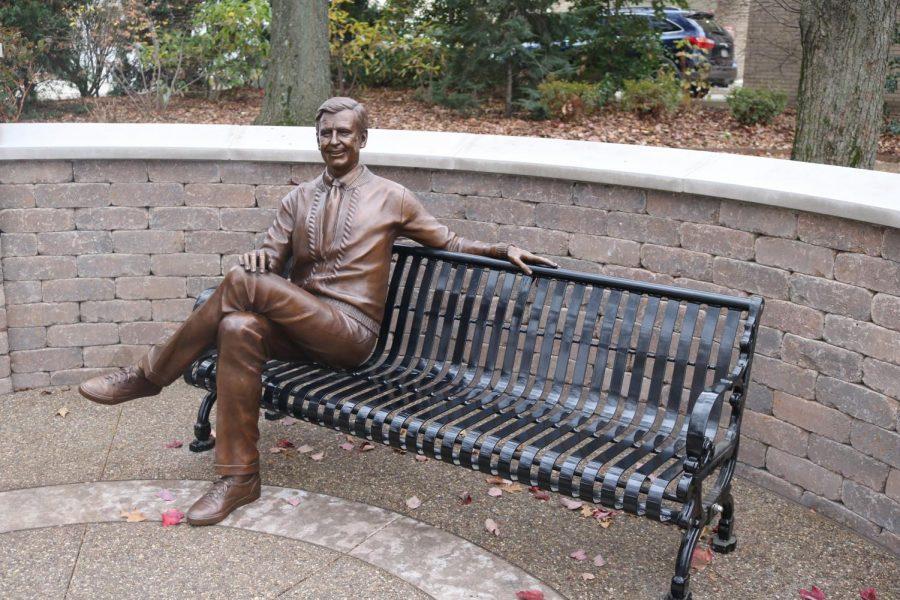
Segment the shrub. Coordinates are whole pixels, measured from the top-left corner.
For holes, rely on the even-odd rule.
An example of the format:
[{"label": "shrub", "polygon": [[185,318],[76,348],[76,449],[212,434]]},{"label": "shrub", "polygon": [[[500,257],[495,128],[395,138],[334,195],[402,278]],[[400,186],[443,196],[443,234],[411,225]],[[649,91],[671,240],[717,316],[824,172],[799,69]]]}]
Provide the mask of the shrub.
[{"label": "shrub", "polygon": [[786,101],[786,95],[782,93],[764,89],[737,88],[726,99],[732,115],[738,122],[744,125],[753,125],[759,123],[768,124],[785,109]]},{"label": "shrub", "polygon": [[681,107],[685,100],[684,92],[680,84],[672,73],[662,73],[653,79],[629,80],[624,81],[621,100],[623,108],[628,111],[650,116],[658,116],[673,113]]},{"label": "shrub", "polygon": [[539,83],[538,88],[540,113],[547,116],[567,121],[578,119],[595,112],[609,102],[614,93],[614,88],[606,81],[599,83],[576,82],[552,80]]}]

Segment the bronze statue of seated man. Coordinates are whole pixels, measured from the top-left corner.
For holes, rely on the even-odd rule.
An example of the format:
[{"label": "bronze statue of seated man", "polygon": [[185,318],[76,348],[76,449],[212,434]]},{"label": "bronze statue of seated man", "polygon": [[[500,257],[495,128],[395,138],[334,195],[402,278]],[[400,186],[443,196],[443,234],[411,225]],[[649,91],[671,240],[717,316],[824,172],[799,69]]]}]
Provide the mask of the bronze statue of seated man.
[{"label": "bronze statue of seated man", "polygon": [[[552,261],[505,243],[490,244],[458,237],[428,213],[419,200],[402,185],[378,176],[359,163],[360,149],[366,145],[368,120],[364,106],[353,99],[338,97],[327,100],[319,109],[316,120],[317,139],[326,167],[321,175],[296,187],[282,201],[260,249],[244,254],[205,303],[192,313],[165,342],[154,346],[136,365],[82,382],[78,392],[93,401],[109,405],[156,394],[176,379],[208,346],[218,347],[215,469],[220,478],[187,512],[187,521],[195,526],[219,523],[236,508],[260,497],[258,414],[262,371],[266,360],[311,360],[339,368],[351,368],[365,362],[375,344],[386,299],[393,241],[402,235],[426,246],[507,259],[529,274],[528,262],[556,267]],[[288,280],[280,276],[290,256],[295,259]]]}]

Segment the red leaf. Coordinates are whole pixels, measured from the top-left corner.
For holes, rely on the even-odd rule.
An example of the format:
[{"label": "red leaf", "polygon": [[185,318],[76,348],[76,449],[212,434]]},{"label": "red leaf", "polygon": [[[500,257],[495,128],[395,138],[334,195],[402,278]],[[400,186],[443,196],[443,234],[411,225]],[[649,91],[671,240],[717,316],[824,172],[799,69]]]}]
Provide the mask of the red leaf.
[{"label": "red leaf", "polygon": [[179,440],[174,439],[169,442],[168,442],[163,446],[167,449],[172,449],[179,448],[183,446],[183,442]]},{"label": "red leaf", "polygon": [[281,439],[276,442],[276,447],[281,448],[294,448],[295,444],[292,442],[286,439]]},{"label": "red leaf", "polygon": [[375,445],[369,442],[364,442],[358,449],[358,451],[362,453],[364,452],[368,452],[373,450],[377,447]]},{"label": "red leaf", "polygon": [[826,600],[825,596],[821,589],[814,585],[811,590],[801,589],[798,591],[802,600]]},{"label": "red leaf", "polygon": [[861,600],[877,600],[877,596],[875,588],[869,588],[861,589],[859,593]]},{"label": "red leaf", "polygon": [[161,499],[166,502],[171,502],[175,500],[174,495],[168,489],[164,489],[157,493],[157,496]]},{"label": "red leaf", "polygon": [[298,506],[302,500],[298,497],[294,496],[295,497],[288,498],[284,500],[289,504],[294,507]]},{"label": "red leaf", "polygon": [[184,518],[184,513],[179,510],[175,509],[170,509],[162,513],[162,526],[166,527],[178,525]]},{"label": "red leaf", "polygon": [[698,570],[703,570],[706,566],[712,562],[713,558],[712,550],[708,546],[702,548],[698,547],[694,549],[690,565]]},{"label": "red leaf", "polygon": [[472,495],[468,492],[463,492],[458,498],[461,505],[468,505],[472,503]]},{"label": "red leaf", "polygon": [[544,593],[540,590],[521,590],[516,593],[516,600],[544,600]]},{"label": "red leaf", "polygon": [[549,492],[541,490],[533,493],[533,497],[537,500],[544,501],[548,501],[550,497]]},{"label": "red leaf", "polygon": [[570,553],[569,557],[578,561],[584,561],[587,557],[586,553],[582,548],[577,550]]}]

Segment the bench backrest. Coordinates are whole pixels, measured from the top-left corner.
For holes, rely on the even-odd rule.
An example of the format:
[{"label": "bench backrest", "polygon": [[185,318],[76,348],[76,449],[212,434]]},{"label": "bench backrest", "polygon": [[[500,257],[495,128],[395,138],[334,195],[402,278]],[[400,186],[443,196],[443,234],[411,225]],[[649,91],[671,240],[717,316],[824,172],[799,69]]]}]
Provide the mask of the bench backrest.
[{"label": "bench backrest", "polygon": [[533,276],[526,276],[508,262],[411,246],[394,245],[394,261],[380,340],[371,361],[403,365],[413,374],[428,372],[477,384],[519,397],[512,408],[532,410],[536,417],[574,411],[606,421],[633,422],[651,419],[673,428],[701,392],[729,376],[741,357],[748,361],[752,354],[761,302],[759,298],[740,298],[564,270],[535,267]]}]

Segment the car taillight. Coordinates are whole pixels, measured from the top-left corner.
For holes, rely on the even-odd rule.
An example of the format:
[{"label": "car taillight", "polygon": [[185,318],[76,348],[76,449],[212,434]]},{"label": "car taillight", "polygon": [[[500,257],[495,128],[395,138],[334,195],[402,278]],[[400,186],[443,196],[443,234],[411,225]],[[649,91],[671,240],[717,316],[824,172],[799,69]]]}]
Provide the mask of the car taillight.
[{"label": "car taillight", "polygon": [[708,38],[701,36],[692,36],[688,38],[690,44],[702,50],[708,51],[713,49],[715,45],[714,41]]}]

